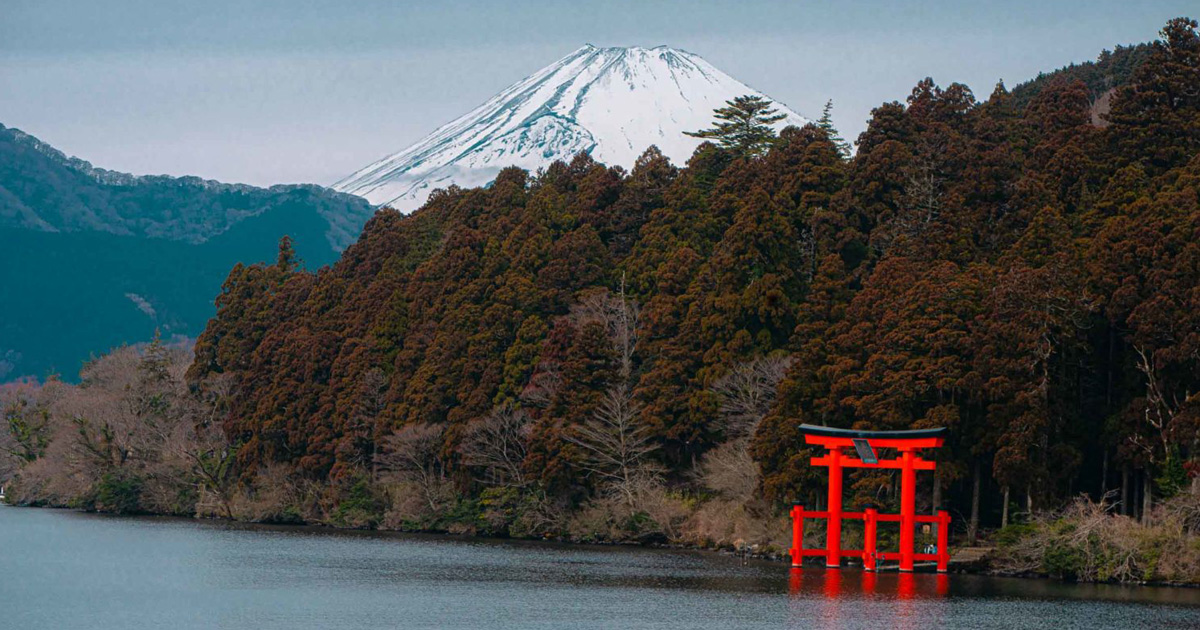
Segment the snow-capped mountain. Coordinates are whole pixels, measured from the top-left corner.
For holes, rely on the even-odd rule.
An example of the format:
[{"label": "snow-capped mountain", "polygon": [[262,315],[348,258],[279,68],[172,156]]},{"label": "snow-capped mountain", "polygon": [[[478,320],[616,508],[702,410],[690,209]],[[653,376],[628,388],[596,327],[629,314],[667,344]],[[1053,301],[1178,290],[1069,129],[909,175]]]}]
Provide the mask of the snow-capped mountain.
[{"label": "snow-capped mountain", "polygon": [[[375,162],[333,185],[336,190],[362,196],[375,205],[387,205],[406,212],[420,207],[433,190],[455,184],[466,188],[488,184],[502,168],[514,165],[534,172],[560,159],[567,160],[584,150],[602,163],[629,168],[650,145],[655,145],[676,164],[683,164],[702,141],[683,133],[711,126],[714,110],[736,96],[761,93],[730,77],[693,53],[667,47],[598,47],[587,45],[508,88],[474,110],[440,128],[407,149]],[[775,106],[787,116],[777,127],[810,122],[780,103]]]}]

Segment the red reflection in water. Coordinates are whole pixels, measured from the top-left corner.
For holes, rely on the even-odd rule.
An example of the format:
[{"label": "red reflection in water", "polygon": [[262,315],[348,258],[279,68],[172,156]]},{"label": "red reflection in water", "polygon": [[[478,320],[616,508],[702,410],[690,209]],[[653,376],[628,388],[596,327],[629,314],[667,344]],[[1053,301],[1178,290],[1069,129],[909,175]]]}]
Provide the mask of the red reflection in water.
[{"label": "red reflection in water", "polygon": [[[866,595],[876,595],[899,600],[942,598],[949,595],[950,579],[947,574],[857,571],[853,569],[817,568],[803,569],[794,567],[789,569],[788,582],[788,594],[795,597],[814,596],[826,599],[834,599]],[[845,574],[854,571],[858,576]]]},{"label": "red reflection in water", "polygon": [[916,594],[916,575],[910,572],[902,572],[898,574],[897,589],[897,598],[903,600],[912,599]]},{"label": "red reflection in water", "polygon": [[793,596],[800,594],[802,590],[804,582],[804,573],[802,569],[797,567],[790,568],[789,577],[789,594]]},{"label": "red reflection in water", "polygon": [[897,603],[893,610],[893,627],[897,630],[915,630],[914,616],[916,611],[914,599],[917,589],[916,576],[910,572],[901,572],[897,575],[896,590]]},{"label": "red reflection in water", "polygon": [[862,574],[862,592],[867,595],[873,595],[876,593],[878,578],[878,573],[873,571],[864,571]]},{"label": "red reflection in water", "polygon": [[834,568],[827,568],[825,572],[823,594],[828,598],[832,599],[837,598],[842,595],[842,570]]},{"label": "red reflection in water", "polygon": [[842,570],[835,568],[826,568],[823,577],[823,584],[820,592],[822,596],[818,601],[817,613],[818,621],[817,628],[827,628],[831,630],[841,630],[844,624],[845,615],[849,612],[842,603],[851,598],[843,597],[842,579],[843,580]]},{"label": "red reflection in water", "polygon": [[857,571],[854,576],[855,569],[820,569],[812,567],[807,570],[797,568],[790,569],[788,578],[789,608],[787,627],[807,630],[822,629],[840,630],[861,616],[863,599],[876,600],[885,606],[886,616],[879,627],[901,630],[917,630],[921,628],[938,627],[938,621],[945,615],[945,608],[935,602],[950,595],[949,576],[944,574]]}]

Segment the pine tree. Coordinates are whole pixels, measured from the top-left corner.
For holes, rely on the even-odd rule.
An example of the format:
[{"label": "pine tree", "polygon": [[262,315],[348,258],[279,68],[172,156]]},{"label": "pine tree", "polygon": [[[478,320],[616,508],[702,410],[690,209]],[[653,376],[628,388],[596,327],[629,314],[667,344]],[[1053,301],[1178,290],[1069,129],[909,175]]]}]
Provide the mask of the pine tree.
[{"label": "pine tree", "polygon": [[276,265],[278,269],[288,272],[294,272],[303,264],[295,252],[294,241],[289,235],[285,235],[279,240],[278,253]]},{"label": "pine tree", "polygon": [[834,143],[843,159],[849,159],[851,152],[851,145],[843,138],[842,138],[833,124],[831,115],[832,105],[832,101],[830,98],[824,106],[822,116],[817,122],[817,127],[823,130],[826,134],[829,140]]},{"label": "pine tree", "polygon": [[135,382],[133,411],[145,421],[151,424],[162,421],[172,406],[172,386],[174,378],[170,372],[171,362],[170,350],[162,339],[160,331],[156,328],[152,342],[146,348],[137,367],[138,377]]},{"label": "pine tree", "polygon": [[775,142],[778,136],[770,125],[785,119],[787,115],[778,113],[772,102],[760,96],[747,95],[738,97],[731,101],[726,101],[728,106],[714,109],[715,124],[713,128],[692,132],[685,132],[687,136],[716,139],[721,148],[732,150],[742,156],[760,156]]}]

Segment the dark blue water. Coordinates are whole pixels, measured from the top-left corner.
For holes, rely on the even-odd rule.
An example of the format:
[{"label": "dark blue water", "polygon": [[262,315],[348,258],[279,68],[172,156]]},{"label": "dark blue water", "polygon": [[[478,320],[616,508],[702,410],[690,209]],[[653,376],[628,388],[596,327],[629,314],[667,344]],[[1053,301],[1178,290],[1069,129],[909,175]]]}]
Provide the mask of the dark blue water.
[{"label": "dark blue water", "polygon": [[61,511],[0,507],[0,629],[140,629],[245,628],[249,629],[450,628],[806,628],[1047,628],[1058,630],[1077,628],[1200,628],[1200,590],[1164,588],[1068,585],[1045,581],[923,574],[904,576],[818,569],[791,571],[779,563],[742,562],[720,554],[493,541],[427,536],[354,534],[304,528],[275,528],[163,519],[108,518]]}]

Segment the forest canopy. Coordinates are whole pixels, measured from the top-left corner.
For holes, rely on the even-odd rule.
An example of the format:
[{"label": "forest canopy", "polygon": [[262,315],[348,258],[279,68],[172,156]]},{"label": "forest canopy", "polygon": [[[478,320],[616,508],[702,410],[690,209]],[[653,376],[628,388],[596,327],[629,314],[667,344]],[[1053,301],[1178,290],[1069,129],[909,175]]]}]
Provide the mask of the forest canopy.
[{"label": "forest canopy", "polygon": [[[1081,492],[1097,498],[1117,488],[1123,512],[1139,512],[1183,490],[1197,473],[1200,372],[1200,49],[1196,22],[1177,18],[1120,70],[1112,84],[1066,72],[1045,76],[1019,99],[1001,83],[982,101],[966,85],[921,80],[904,99],[877,106],[851,157],[830,125],[786,128],[762,154],[706,143],[680,168],[651,146],[629,172],[581,156],[533,175],[509,167],[488,188],[443,190],[410,216],[382,209],[336,264],[313,273],[297,267],[285,242],[277,264],[238,266],[229,274],[185,378],[195,392],[218,378],[227,391],[220,421],[236,453],[235,472],[248,485],[279,475],[336,488],[325,509],[391,510],[393,523],[432,527],[475,505],[474,527],[504,533],[562,531],[566,520],[596,539],[649,531],[672,537],[685,521],[712,541],[771,534],[728,523],[765,522],[790,502],[819,503],[824,486],[796,429],[801,422],[862,429],[951,428],[933,492],[922,495],[923,509],[943,504],[971,528],[997,526],[1014,512],[1059,506]],[[886,505],[896,499],[892,476],[863,470],[852,478],[852,503]],[[1112,91],[1101,114],[1095,112],[1100,84]]]},{"label": "forest canopy", "polygon": [[[489,189],[445,190],[412,216],[381,211],[335,266],[313,274],[284,265],[238,267],[218,299],[219,312],[200,339],[190,379],[229,372],[238,383],[226,426],[245,472],[284,462],[314,479],[359,474],[387,435],[409,426],[436,426],[447,475],[468,486],[476,476],[457,451],[472,425],[510,404],[527,416],[522,467],[545,493],[576,497],[596,491],[578,435],[607,406],[618,405],[653,448],[642,456],[670,480],[682,480],[693,465],[734,438],[718,384],[754,361],[787,357],[776,400],[747,440],[762,474],[756,491],[772,502],[815,499],[818,486],[795,428],[799,422],[890,429],[939,425],[953,430],[941,480],[962,506],[973,472],[1037,505],[1114,487],[1118,470],[1141,471],[1149,496],[1173,491],[1151,481],[1192,463],[1200,389],[1197,184],[1200,179],[1200,50],[1194,21],[1174,20],[1115,96],[1105,126],[1092,125],[1090,89],[1081,81],[1058,76],[1021,108],[1002,83],[981,103],[967,86],[922,80],[904,100],[876,108],[851,160],[844,159],[828,132],[814,126],[787,129],[762,158],[706,144],[680,169],[651,147],[629,173],[580,157],[533,176],[508,168]],[[855,487],[863,497],[880,496],[888,481],[863,477]],[[637,304],[637,319],[613,322],[611,302]]]}]

